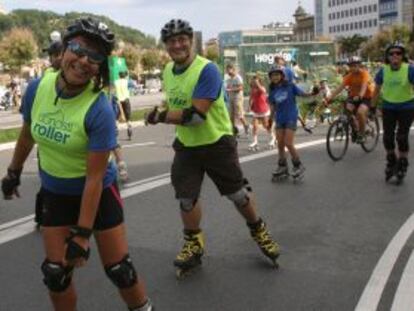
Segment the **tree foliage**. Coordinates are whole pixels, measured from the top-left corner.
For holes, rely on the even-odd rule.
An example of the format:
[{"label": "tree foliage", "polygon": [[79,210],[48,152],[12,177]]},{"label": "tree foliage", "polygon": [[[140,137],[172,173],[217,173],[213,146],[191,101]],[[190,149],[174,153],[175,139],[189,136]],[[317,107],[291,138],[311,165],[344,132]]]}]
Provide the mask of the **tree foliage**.
[{"label": "tree foliage", "polygon": [[64,33],[67,26],[77,18],[87,16],[91,16],[99,19],[106,23],[111,30],[115,33],[117,40],[122,40],[125,42],[147,48],[151,48],[156,46],[156,42],[155,38],[144,34],[140,31],[129,27],[119,25],[108,17],[86,13],[72,12],[61,15],[51,11],[27,10],[18,9],[13,11],[6,15],[0,15],[0,38],[13,27],[28,28],[32,31],[37,44],[42,47],[48,46],[49,42],[49,36],[52,31],[56,30]]},{"label": "tree foliage", "polygon": [[393,25],[395,26],[388,27],[379,32],[363,45],[361,53],[363,57],[372,60],[383,60],[386,47],[391,43],[398,41],[404,44],[408,47],[409,52],[412,52],[412,46],[410,46],[410,37],[411,33],[409,28],[405,25]]},{"label": "tree foliage", "polygon": [[351,55],[356,53],[360,48],[362,43],[367,41],[369,39],[358,34],[354,34],[353,36],[349,37],[343,37],[338,40],[338,42],[340,45],[340,49],[343,54],[346,54]]},{"label": "tree foliage", "polygon": [[161,60],[159,51],[155,49],[150,49],[144,51],[141,58],[141,64],[143,68],[144,71],[146,71],[150,72],[157,68],[160,64],[160,60]]},{"label": "tree foliage", "polygon": [[29,63],[36,57],[38,48],[36,42],[32,33],[29,29],[21,28],[14,28],[3,36],[0,42],[0,61],[8,67],[13,71],[17,71],[24,65]]},{"label": "tree foliage", "polygon": [[139,48],[131,44],[125,44],[125,45],[122,50],[122,52],[120,56],[124,57],[128,68],[130,69],[128,70],[134,71],[139,63],[140,63],[141,54]]},{"label": "tree foliage", "polygon": [[205,53],[205,57],[210,60],[216,63],[218,62],[220,56],[219,49],[217,45],[211,45],[207,47]]}]

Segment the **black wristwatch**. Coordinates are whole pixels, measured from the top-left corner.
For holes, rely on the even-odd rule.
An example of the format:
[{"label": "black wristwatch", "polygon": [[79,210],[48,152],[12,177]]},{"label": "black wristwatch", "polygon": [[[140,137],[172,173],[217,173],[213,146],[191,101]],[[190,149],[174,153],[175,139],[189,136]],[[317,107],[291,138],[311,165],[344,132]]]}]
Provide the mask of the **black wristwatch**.
[{"label": "black wristwatch", "polygon": [[87,239],[89,239],[91,236],[94,230],[87,228],[76,225],[70,227],[70,238],[77,236]]}]

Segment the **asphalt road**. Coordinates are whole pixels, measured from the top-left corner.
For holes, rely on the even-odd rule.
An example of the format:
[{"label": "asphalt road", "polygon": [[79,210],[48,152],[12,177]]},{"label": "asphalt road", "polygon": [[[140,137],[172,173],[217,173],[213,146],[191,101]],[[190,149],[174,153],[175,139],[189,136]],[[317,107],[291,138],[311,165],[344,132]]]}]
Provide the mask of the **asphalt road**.
[{"label": "asphalt road", "polygon": [[[413,273],[414,258],[410,257],[414,244],[413,190],[414,180],[411,170],[401,187],[384,183],[384,153],[381,145],[371,154],[364,153],[358,145],[352,145],[343,161],[335,163],[328,158],[324,142],[326,127],[319,127],[314,135],[309,135],[298,129],[297,141],[303,161],[307,169],[304,181],[296,185],[290,180],[276,184],[270,182],[271,172],[275,167],[277,157],[273,151],[263,150],[253,154],[247,150],[248,138],[240,137],[239,149],[243,169],[255,192],[260,212],[282,248],[279,270],[273,270],[249,236],[248,230],[230,202],[220,196],[211,181],[207,177],[202,191],[203,213],[203,227],[206,238],[206,253],[201,271],[183,280],[177,282],[172,262],[181,245],[181,226],[178,209],[168,175],[173,154],[170,147],[174,133],[171,127],[163,125],[155,127],[136,127],[132,142],[122,141],[130,173],[130,181],[123,189],[130,253],[139,272],[147,283],[148,293],[159,311],[234,311],[287,311],[306,310],[325,311],[414,310]],[[0,310],[51,310],[46,291],[41,281],[40,265],[44,258],[40,234],[32,231],[33,224],[21,219],[34,213],[34,195],[39,186],[36,175],[37,163],[31,156],[25,169],[21,190],[23,197],[11,202],[0,199]],[[87,267],[77,270],[75,280],[78,291],[80,311],[126,310],[101,268],[95,246]],[[3,170],[10,159],[11,151],[1,151],[0,158]],[[262,135],[261,139],[264,144],[267,138]]]}]

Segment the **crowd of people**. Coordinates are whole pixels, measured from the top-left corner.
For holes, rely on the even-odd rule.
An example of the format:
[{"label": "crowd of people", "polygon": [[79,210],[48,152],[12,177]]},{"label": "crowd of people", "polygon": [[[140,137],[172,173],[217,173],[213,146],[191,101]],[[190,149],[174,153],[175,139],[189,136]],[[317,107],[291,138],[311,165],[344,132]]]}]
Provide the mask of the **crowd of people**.
[{"label": "crowd of people", "polygon": [[[42,228],[41,232],[45,249],[45,259],[41,266],[44,282],[55,310],[76,310],[76,294],[72,276],[76,268],[85,265],[90,255],[90,237],[94,236],[106,275],[116,287],[129,310],[152,311],[154,307],[147,295],[143,278],[138,275],[128,251],[122,201],[118,187],[116,165],[109,155],[118,149],[116,122],[111,102],[108,59],[114,48],[115,36],[105,24],[92,18],[80,18],[68,27],[60,46],[48,50],[52,66],[43,76],[29,84],[22,101],[23,125],[12,158],[2,182],[2,191],[6,200],[17,196],[24,165],[35,143],[38,147],[39,171],[41,188],[37,196],[37,219]],[[202,56],[195,54],[193,47],[193,30],[188,21],[173,19],[164,25],[161,31],[161,39],[172,61],[166,67],[163,74],[165,105],[151,110],[145,117],[148,125],[155,125],[161,123],[173,125],[176,131],[176,137],[173,143],[174,157],[171,169],[171,178],[183,227],[183,244],[174,261],[178,277],[200,265],[205,251],[204,235],[201,226],[202,205],[200,194],[205,174],[210,177],[221,195],[229,199],[246,223],[246,228],[262,253],[276,266],[280,248],[260,214],[251,186],[240,165],[237,147],[237,122],[241,122],[246,133],[251,130],[244,117],[243,96],[243,82],[232,64],[226,67],[228,78],[223,88],[223,79],[217,66]],[[406,173],[408,165],[408,132],[414,118],[414,67],[407,63],[405,47],[396,42],[386,49],[385,64],[376,75],[374,88],[370,77],[362,66],[360,58],[351,58],[348,64],[350,68],[341,85],[331,93],[324,81],[307,93],[295,83],[295,72],[278,56],[267,74],[270,82],[267,88],[260,76],[254,76],[251,80],[250,108],[253,113],[252,146],[257,145],[258,125],[262,125],[269,135],[269,145],[273,146],[277,140],[278,156],[276,175],[286,174],[288,167],[287,149],[290,154],[294,176],[303,175],[305,169],[294,143],[299,115],[296,96],[321,96],[327,106],[345,88],[349,94],[345,108],[356,115],[355,125],[358,130],[358,142],[364,142],[364,127],[369,109],[377,106],[380,97],[384,131],[384,144],[387,154],[386,173]],[[117,90],[116,94],[129,122],[129,95]],[[120,88],[126,73],[122,72],[120,85],[114,87]]]}]

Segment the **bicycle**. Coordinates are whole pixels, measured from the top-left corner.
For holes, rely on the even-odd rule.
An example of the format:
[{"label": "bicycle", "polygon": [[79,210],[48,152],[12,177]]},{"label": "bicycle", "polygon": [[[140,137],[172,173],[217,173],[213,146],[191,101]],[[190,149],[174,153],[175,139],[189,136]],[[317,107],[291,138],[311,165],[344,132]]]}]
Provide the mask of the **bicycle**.
[{"label": "bicycle", "polygon": [[[349,139],[352,143],[356,143],[357,139],[357,130],[354,123],[355,117],[353,113],[349,112],[346,108],[346,101],[343,105],[341,114],[333,121],[328,130],[326,143],[327,145],[327,150],[328,154],[333,161],[340,161],[345,155],[349,145]],[[367,153],[372,152],[376,147],[379,141],[380,131],[379,122],[375,112],[371,109],[369,110],[365,132],[365,140],[360,143],[362,149]]]}]

